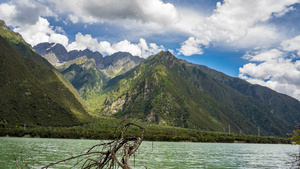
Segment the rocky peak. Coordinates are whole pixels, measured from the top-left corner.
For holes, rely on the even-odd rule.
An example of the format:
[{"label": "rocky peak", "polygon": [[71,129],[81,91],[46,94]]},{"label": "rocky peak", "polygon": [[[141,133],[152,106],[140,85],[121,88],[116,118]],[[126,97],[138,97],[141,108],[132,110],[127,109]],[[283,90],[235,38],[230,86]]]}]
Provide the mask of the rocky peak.
[{"label": "rocky peak", "polygon": [[94,52],[88,49],[84,49],[86,50],[81,51],[83,50],[77,51],[79,50],[73,50],[68,53],[69,55],[69,59],[71,60],[75,59],[79,57],[85,56],[90,59],[94,59],[96,63],[96,65],[98,68],[102,68],[103,66],[103,58],[102,54],[96,51],[97,52]]},{"label": "rocky peak", "polygon": [[60,62],[64,62],[69,60],[69,56],[67,51],[64,46],[58,43],[54,43],[44,42],[45,43],[41,43],[33,47],[37,53],[43,56],[47,55],[48,54],[54,54],[59,61]]},{"label": "rocky peak", "polygon": [[138,56],[133,56],[131,53],[127,52],[116,52],[116,53],[104,57],[103,62],[104,66],[107,67],[107,66],[115,64],[116,62],[122,59],[128,58],[126,59],[131,60],[137,64],[138,64],[145,60],[146,59],[141,58]]},{"label": "rocky peak", "polygon": [[177,60],[177,58],[168,51],[162,51],[156,55],[154,56],[157,58],[161,60],[172,60],[170,61],[174,60]]}]

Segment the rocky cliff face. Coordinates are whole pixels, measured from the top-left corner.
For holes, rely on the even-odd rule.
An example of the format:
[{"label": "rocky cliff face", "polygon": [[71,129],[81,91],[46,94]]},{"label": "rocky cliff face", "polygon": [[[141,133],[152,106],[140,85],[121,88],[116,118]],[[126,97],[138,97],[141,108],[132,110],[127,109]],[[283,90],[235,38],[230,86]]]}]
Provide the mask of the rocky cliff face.
[{"label": "rocky cliff face", "polygon": [[47,60],[47,58],[52,59],[55,57],[58,61],[58,63],[60,63],[65,62],[69,60],[69,55],[65,47],[60,44],[56,43],[50,43],[44,42],[46,43],[41,43],[33,47],[33,48],[36,52],[42,56],[44,56]]}]

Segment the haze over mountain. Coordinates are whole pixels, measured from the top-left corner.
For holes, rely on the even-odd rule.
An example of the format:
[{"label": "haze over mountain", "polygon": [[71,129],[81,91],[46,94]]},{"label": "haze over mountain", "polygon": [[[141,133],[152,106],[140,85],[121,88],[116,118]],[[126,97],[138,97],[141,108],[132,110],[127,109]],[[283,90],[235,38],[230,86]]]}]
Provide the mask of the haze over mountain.
[{"label": "haze over mountain", "polygon": [[74,88],[56,69],[43,58],[36,53],[31,48],[22,38],[20,35],[13,32],[5,25],[4,21],[0,21],[0,56],[1,61],[0,72],[0,104],[0,123],[6,125],[24,125],[25,122],[28,125],[57,126],[70,126],[78,124],[90,118],[89,116],[83,107],[84,102],[83,102]]}]

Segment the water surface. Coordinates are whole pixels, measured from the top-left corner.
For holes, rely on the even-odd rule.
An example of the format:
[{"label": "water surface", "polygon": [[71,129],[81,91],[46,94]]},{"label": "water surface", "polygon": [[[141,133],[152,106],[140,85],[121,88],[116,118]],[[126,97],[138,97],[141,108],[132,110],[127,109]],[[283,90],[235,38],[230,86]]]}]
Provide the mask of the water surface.
[{"label": "water surface", "polygon": [[[293,160],[289,155],[290,154],[299,152],[298,151],[299,146],[278,144],[244,144],[222,143],[200,143],[178,142],[150,142],[144,141],[133,159],[133,155],[131,162],[132,166],[137,169],[144,168],[143,165],[147,166],[150,169],[168,169],[219,168],[290,168],[292,167],[287,163]],[[24,159],[37,162],[33,166],[31,165],[32,168],[40,168],[52,162],[58,161],[81,153],[84,150],[100,142],[99,140],[56,139],[28,138],[10,138],[0,137],[0,169],[15,169],[16,167],[12,152],[17,153],[21,151]],[[52,168],[72,168],[74,161],[70,163],[63,163]]]}]

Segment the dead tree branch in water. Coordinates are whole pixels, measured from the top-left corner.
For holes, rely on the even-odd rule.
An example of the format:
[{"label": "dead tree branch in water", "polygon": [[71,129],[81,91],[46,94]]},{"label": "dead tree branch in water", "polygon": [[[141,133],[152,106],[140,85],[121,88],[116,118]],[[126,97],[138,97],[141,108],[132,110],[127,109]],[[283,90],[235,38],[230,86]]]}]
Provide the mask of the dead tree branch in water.
[{"label": "dead tree branch in water", "polygon": [[[100,169],[104,168],[113,169],[118,165],[124,169],[131,169],[130,162],[130,158],[137,150],[141,144],[144,137],[145,132],[145,128],[137,124],[129,122],[121,128],[119,136],[115,140],[108,142],[101,143],[93,146],[84,153],[79,155],[68,158],[57,162],[51,163],[42,169],[46,169],[54,165],[68,161],[76,159],[77,161],[74,166],[78,166],[81,165],[81,168],[86,169],[95,168]],[[140,136],[133,136],[125,137],[125,131],[130,127],[138,127],[141,131]],[[119,127],[117,125],[116,129]]]},{"label": "dead tree branch in water", "polygon": [[25,154],[23,152],[22,147],[21,150],[19,152],[15,153],[11,144],[10,143],[10,148],[13,154],[13,157],[16,165],[18,169],[30,169],[29,164],[38,163],[36,160]]}]

